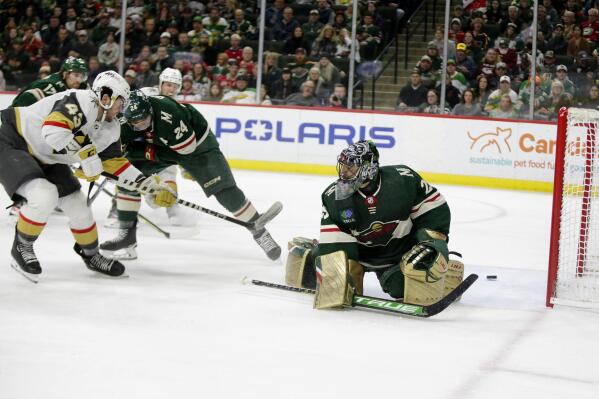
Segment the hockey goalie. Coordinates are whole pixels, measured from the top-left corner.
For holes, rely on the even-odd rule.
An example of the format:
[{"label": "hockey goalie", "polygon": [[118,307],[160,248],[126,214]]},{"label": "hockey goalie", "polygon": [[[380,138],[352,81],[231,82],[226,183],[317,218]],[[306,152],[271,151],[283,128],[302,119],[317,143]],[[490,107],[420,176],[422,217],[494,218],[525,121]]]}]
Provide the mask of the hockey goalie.
[{"label": "hockey goalie", "polygon": [[450,226],[450,209],[445,199],[437,189],[428,183],[409,167],[401,165],[379,167],[379,152],[372,141],[360,141],[344,149],[338,157],[337,167],[338,179],[323,192],[320,241],[297,237],[289,243],[289,254],[286,266],[286,283],[292,286],[316,289],[314,307],[319,309],[340,307],[350,305],[354,294],[362,295],[364,272],[375,272],[384,293],[408,303],[426,305],[436,302],[456,287],[463,279],[463,264],[456,260],[448,260],[448,237]]}]

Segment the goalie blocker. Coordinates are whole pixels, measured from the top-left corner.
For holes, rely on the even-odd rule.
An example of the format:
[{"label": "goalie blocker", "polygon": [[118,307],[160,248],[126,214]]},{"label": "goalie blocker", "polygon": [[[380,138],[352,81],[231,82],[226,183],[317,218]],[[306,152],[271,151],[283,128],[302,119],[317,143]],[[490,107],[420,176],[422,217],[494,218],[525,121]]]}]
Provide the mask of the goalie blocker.
[{"label": "goalie blocker", "polygon": [[[347,258],[346,254],[342,251],[318,257],[318,241],[303,237],[295,237],[288,244],[289,252],[286,265],[286,284],[298,288],[316,289],[314,307],[319,309],[340,307],[351,304],[351,299],[354,294],[363,295],[363,278],[365,270],[359,262]],[[464,267],[462,262],[452,259],[447,261],[443,255],[431,247],[432,239],[417,244],[405,254],[399,264],[388,268],[383,274],[394,276],[393,281],[404,284],[401,290],[395,289],[390,292],[403,292],[404,295],[394,297],[408,303],[426,305],[436,302],[451,292],[463,281]]]}]

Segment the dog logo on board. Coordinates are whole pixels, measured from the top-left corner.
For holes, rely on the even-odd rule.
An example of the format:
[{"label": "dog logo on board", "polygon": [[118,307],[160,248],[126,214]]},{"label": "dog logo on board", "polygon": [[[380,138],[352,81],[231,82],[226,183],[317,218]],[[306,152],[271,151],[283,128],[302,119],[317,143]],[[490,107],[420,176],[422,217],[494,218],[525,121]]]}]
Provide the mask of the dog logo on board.
[{"label": "dog logo on board", "polygon": [[497,127],[495,132],[486,132],[476,136],[471,135],[469,130],[467,134],[472,142],[470,149],[480,153],[487,152],[495,152],[501,154],[511,152],[511,147],[509,143],[509,139],[513,133],[511,128],[504,129]]}]

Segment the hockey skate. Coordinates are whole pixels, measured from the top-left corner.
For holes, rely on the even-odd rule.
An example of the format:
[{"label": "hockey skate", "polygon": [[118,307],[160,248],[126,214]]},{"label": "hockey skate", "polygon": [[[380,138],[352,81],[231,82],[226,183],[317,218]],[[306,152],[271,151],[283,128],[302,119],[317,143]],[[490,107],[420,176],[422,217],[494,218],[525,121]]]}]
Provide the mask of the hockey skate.
[{"label": "hockey skate", "polygon": [[94,255],[90,256],[86,255],[80,245],[76,243],[74,247],[75,252],[80,256],[81,256],[86,265],[88,269],[109,276],[113,277],[117,277],[122,276],[125,271],[125,268],[123,264],[116,260],[107,258],[100,254],[99,252]]},{"label": "hockey skate", "polygon": [[274,240],[268,231],[264,228],[257,230],[253,230],[252,233],[253,237],[256,242],[262,249],[268,257],[270,259],[274,261],[280,258],[281,252],[281,248]]},{"label": "hockey skate", "polygon": [[132,260],[137,259],[137,254],[136,249],[137,245],[136,240],[136,228],[137,222],[132,222],[131,226],[123,227],[125,226],[120,227],[117,237],[111,240],[105,242],[100,245],[100,251],[106,256],[113,259],[126,260]]},{"label": "hockey skate", "polygon": [[108,228],[119,229],[118,213],[117,209],[116,200],[113,198],[110,210],[108,215],[104,224],[104,227]]},{"label": "hockey skate", "polygon": [[11,262],[11,267],[30,281],[34,283],[37,283],[42,270],[38,260],[33,249],[33,241],[30,241],[20,238],[15,228],[15,236],[11,252],[12,257]]}]

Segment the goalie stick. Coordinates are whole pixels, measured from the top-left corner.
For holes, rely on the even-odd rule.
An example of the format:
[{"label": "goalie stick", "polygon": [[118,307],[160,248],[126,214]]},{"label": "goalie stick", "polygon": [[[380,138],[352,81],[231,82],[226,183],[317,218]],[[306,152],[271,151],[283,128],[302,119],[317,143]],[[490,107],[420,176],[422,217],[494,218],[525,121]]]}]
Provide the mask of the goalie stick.
[{"label": "goalie stick", "polygon": [[[429,305],[420,305],[407,303],[368,296],[356,295],[353,296],[351,306],[376,310],[398,314],[423,318],[427,318],[438,314],[448,307],[469,288],[478,279],[478,275],[474,274],[470,274],[452,291],[437,302]],[[299,288],[286,285],[256,280],[250,280],[251,284],[284,290],[311,294],[315,294],[315,290],[306,288]],[[243,280],[244,285],[248,280],[246,276]]]},{"label": "goalie stick", "polygon": [[[262,228],[281,212],[282,208],[282,204],[278,201],[273,204],[267,211],[261,214],[255,222],[246,222],[201,206],[182,199],[177,198],[176,202],[181,205],[197,210],[227,221],[240,225],[249,229],[254,229],[258,230]],[[131,190],[137,191],[144,194],[154,194],[154,189],[144,190],[141,187],[141,182],[137,182],[126,180],[119,181],[117,176],[105,172],[101,174],[116,181],[117,186]]]}]

